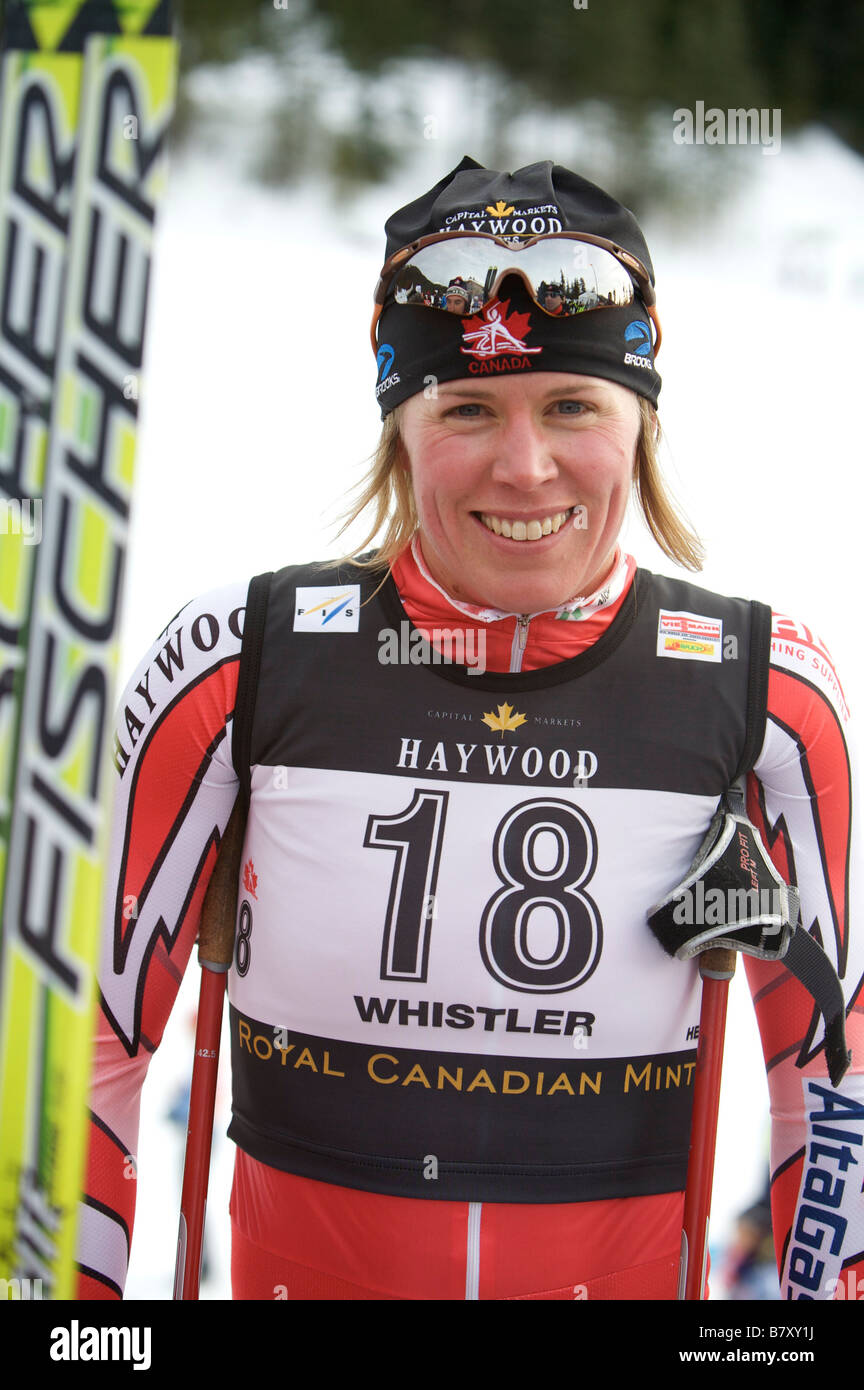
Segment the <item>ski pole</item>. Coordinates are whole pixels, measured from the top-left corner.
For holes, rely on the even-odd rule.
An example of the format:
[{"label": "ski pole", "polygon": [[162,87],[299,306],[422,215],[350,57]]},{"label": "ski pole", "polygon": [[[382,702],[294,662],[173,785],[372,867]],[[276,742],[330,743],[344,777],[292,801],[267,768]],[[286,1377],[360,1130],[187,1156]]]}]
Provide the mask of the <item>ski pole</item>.
[{"label": "ski pole", "polygon": [[702,1300],[704,1295],[708,1249],[708,1228],[712,1191],[728,992],[729,983],[735,972],[735,950],[712,947],[699,955],[699,966],[703,984],[693,1102],[693,1111],[679,1267],[678,1300]]},{"label": "ski pole", "polygon": [[198,1298],[219,1054],[224,992],[233,952],[238,881],[244,834],[243,798],[239,795],[224,834],[203,904],[198,943],[201,980],[192,1075],[173,1298],[177,1300],[194,1300]]}]

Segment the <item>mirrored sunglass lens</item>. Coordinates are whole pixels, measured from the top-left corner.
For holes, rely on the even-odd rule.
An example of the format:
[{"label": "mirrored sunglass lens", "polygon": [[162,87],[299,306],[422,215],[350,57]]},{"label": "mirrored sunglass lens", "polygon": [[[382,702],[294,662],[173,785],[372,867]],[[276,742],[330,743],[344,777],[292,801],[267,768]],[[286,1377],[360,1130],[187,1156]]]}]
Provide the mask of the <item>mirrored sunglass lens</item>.
[{"label": "mirrored sunglass lens", "polygon": [[597,308],[628,306],[635,300],[636,288],[627,270],[608,252],[591,244],[564,239],[536,244],[522,250],[513,250],[480,239],[452,237],[421,249],[395,273],[388,292],[397,303],[424,305],[463,314],[477,312],[490,297],[497,278],[509,270],[521,270],[530,281],[534,296],[542,305],[549,296],[560,294],[562,315],[574,314]]}]

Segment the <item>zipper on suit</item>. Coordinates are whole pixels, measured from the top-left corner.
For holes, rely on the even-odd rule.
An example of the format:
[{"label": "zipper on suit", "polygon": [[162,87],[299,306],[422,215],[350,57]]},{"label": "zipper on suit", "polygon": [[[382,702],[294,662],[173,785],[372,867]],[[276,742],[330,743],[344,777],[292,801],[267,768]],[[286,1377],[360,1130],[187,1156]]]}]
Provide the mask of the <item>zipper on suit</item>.
[{"label": "zipper on suit", "polygon": [[465,1297],[466,1301],[479,1301],[480,1246],[480,1235],[482,1208],[482,1203],[468,1203],[468,1221],[466,1251],[466,1288]]},{"label": "zipper on suit", "polygon": [[527,644],[528,630],[530,619],[530,615],[520,615],[517,620],[511,647],[510,673],[521,672],[524,651]]}]

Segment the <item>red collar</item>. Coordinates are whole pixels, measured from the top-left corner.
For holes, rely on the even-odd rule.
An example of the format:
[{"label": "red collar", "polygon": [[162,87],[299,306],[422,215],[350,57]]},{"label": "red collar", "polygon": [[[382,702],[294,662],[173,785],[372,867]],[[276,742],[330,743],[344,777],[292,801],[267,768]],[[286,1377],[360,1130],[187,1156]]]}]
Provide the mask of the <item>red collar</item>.
[{"label": "red collar", "polygon": [[[488,670],[507,672],[510,668],[514,635],[519,616],[512,614],[485,621],[467,614],[434,583],[423,574],[409,545],[394,561],[391,571],[408,619],[436,645],[431,631],[437,628],[483,630],[485,634],[485,665]],[[527,638],[520,669],[526,671],[538,669],[570,658],[592,645],[608,627],[618,611],[632,583],[637,563],[631,556],[625,555],[627,570],[626,581],[620,593],[608,604],[597,608],[584,618],[562,618],[553,611],[533,615],[528,623]]]}]

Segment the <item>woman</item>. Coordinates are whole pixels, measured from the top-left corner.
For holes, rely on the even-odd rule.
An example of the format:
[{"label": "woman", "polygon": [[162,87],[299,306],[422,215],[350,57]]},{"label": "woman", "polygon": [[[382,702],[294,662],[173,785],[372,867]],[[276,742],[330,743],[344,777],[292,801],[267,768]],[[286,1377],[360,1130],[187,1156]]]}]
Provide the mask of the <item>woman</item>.
[{"label": "woman", "polygon": [[[134,1201],[121,1170],[136,1141],[138,1092],[188,959],[219,837],[243,783],[250,793],[230,994],[236,1171],[231,1205],[234,1297],[264,1299],[661,1299],[675,1296],[699,998],[696,966],[666,956],[645,921],[655,903],[667,917],[722,796],[746,773],[749,812],[802,901],[802,919],[857,999],[863,951],[849,936],[850,786],[845,707],[828,655],[804,627],[766,609],[642,571],[617,543],[632,485],[653,534],[673,561],[698,569],[698,544],[664,495],[655,460],[658,331],[650,257],[634,217],[602,190],[550,162],[502,175],[468,160],[390,220],[373,333],[384,433],[354,517],[371,505],[378,550],[337,565],[295,566],[273,575],[263,626],[252,642],[244,585],[209,593],[181,610],[133,674],[119,709],[115,749],[119,786],[111,868],[116,914],[106,934],[88,1193],[81,1235],[82,1296],[121,1294]],[[774,1113],[774,1222],[785,1297],[828,1298],[864,1246],[859,1185],[849,1179],[864,1121],[860,1056],[844,1078],[845,1050],[797,979],[771,956],[771,917],[748,967],[766,1054]],[[405,301],[405,285],[432,285],[434,304],[455,277],[484,286],[485,303],[466,318]],[[550,316],[536,295],[552,279],[582,312]],[[250,649],[261,662],[250,694]]]}]

